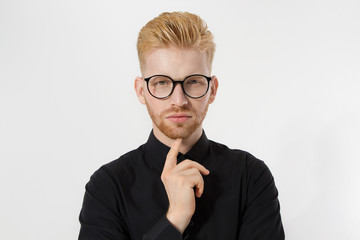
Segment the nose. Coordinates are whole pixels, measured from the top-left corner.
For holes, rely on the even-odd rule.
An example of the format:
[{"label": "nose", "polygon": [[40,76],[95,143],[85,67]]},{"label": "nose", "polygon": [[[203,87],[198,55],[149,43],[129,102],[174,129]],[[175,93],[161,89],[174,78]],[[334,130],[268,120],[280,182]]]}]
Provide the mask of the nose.
[{"label": "nose", "polygon": [[177,83],[174,88],[173,92],[170,97],[170,101],[172,105],[183,106],[187,105],[188,103],[188,99],[183,90],[180,84]]}]

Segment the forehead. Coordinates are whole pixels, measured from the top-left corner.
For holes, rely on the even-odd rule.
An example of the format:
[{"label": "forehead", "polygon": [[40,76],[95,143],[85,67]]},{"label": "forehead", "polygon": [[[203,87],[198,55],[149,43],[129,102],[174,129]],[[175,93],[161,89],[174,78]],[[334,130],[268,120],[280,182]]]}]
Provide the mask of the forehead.
[{"label": "forehead", "polygon": [[169,47],[167,48],[162,48],[154,50],[150,52],[144,56],[144,63],[143,76],[148,77],[153,75],[160,74],[171,76],[173,78],[183,78],[189,75],[193,74],[197,74],[210,75],[210,73],[208,65],[206,52],[201,51],[197,49]]}]

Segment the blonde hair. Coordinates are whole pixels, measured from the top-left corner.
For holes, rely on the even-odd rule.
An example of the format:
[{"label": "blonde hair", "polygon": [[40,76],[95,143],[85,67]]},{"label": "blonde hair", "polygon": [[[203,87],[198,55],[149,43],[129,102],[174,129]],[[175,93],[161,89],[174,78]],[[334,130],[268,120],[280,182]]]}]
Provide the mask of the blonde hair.
[{"label": "blonde hair", "polygon": [[174,46],[180,48],[191,48],[206,52],[208,60],[209,68],[211,70],[215,49],[215,44],[213,40],[213,34],[209,31],[205,22],[197,15],[186,12],[165,12],[148,22],[140,31],[137,42],[137,48],[141,71],[143,71],[145,55],[147,52],[161,48],[164,48]]}]

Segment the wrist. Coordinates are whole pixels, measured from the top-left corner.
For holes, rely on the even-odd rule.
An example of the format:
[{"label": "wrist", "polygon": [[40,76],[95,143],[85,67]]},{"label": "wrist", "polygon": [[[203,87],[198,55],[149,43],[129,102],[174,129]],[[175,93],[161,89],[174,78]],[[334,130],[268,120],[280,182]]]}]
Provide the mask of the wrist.
[{"label": "wrist", "polygon": [[191,216],[186,215],[173,211],[171,211],[169,210],[166,215],[166,217],[171,224],[182,234],[190,222]]}]

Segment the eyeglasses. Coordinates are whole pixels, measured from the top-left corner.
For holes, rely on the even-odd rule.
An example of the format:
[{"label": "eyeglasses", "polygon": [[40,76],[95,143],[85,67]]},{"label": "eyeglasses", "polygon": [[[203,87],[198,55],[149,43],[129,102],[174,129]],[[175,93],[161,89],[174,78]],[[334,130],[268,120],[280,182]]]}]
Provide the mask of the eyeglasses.
[{"label": "eyeglasses", "polygon": [[209,88],[209,83],[212,78],[199,74],[194,74],[189,76],[188,76],[182,81],[174,81],[171,77],[164,75],[154,75],[150,77],[144,79],[147,83],[147,87],[150,94],[154,97],[158,99],[163,99],[167,98],[172,94],[175,87],[178,82],[181,86],[183,91],[188,97],[195,99],[203,97],[207,92]]}]

